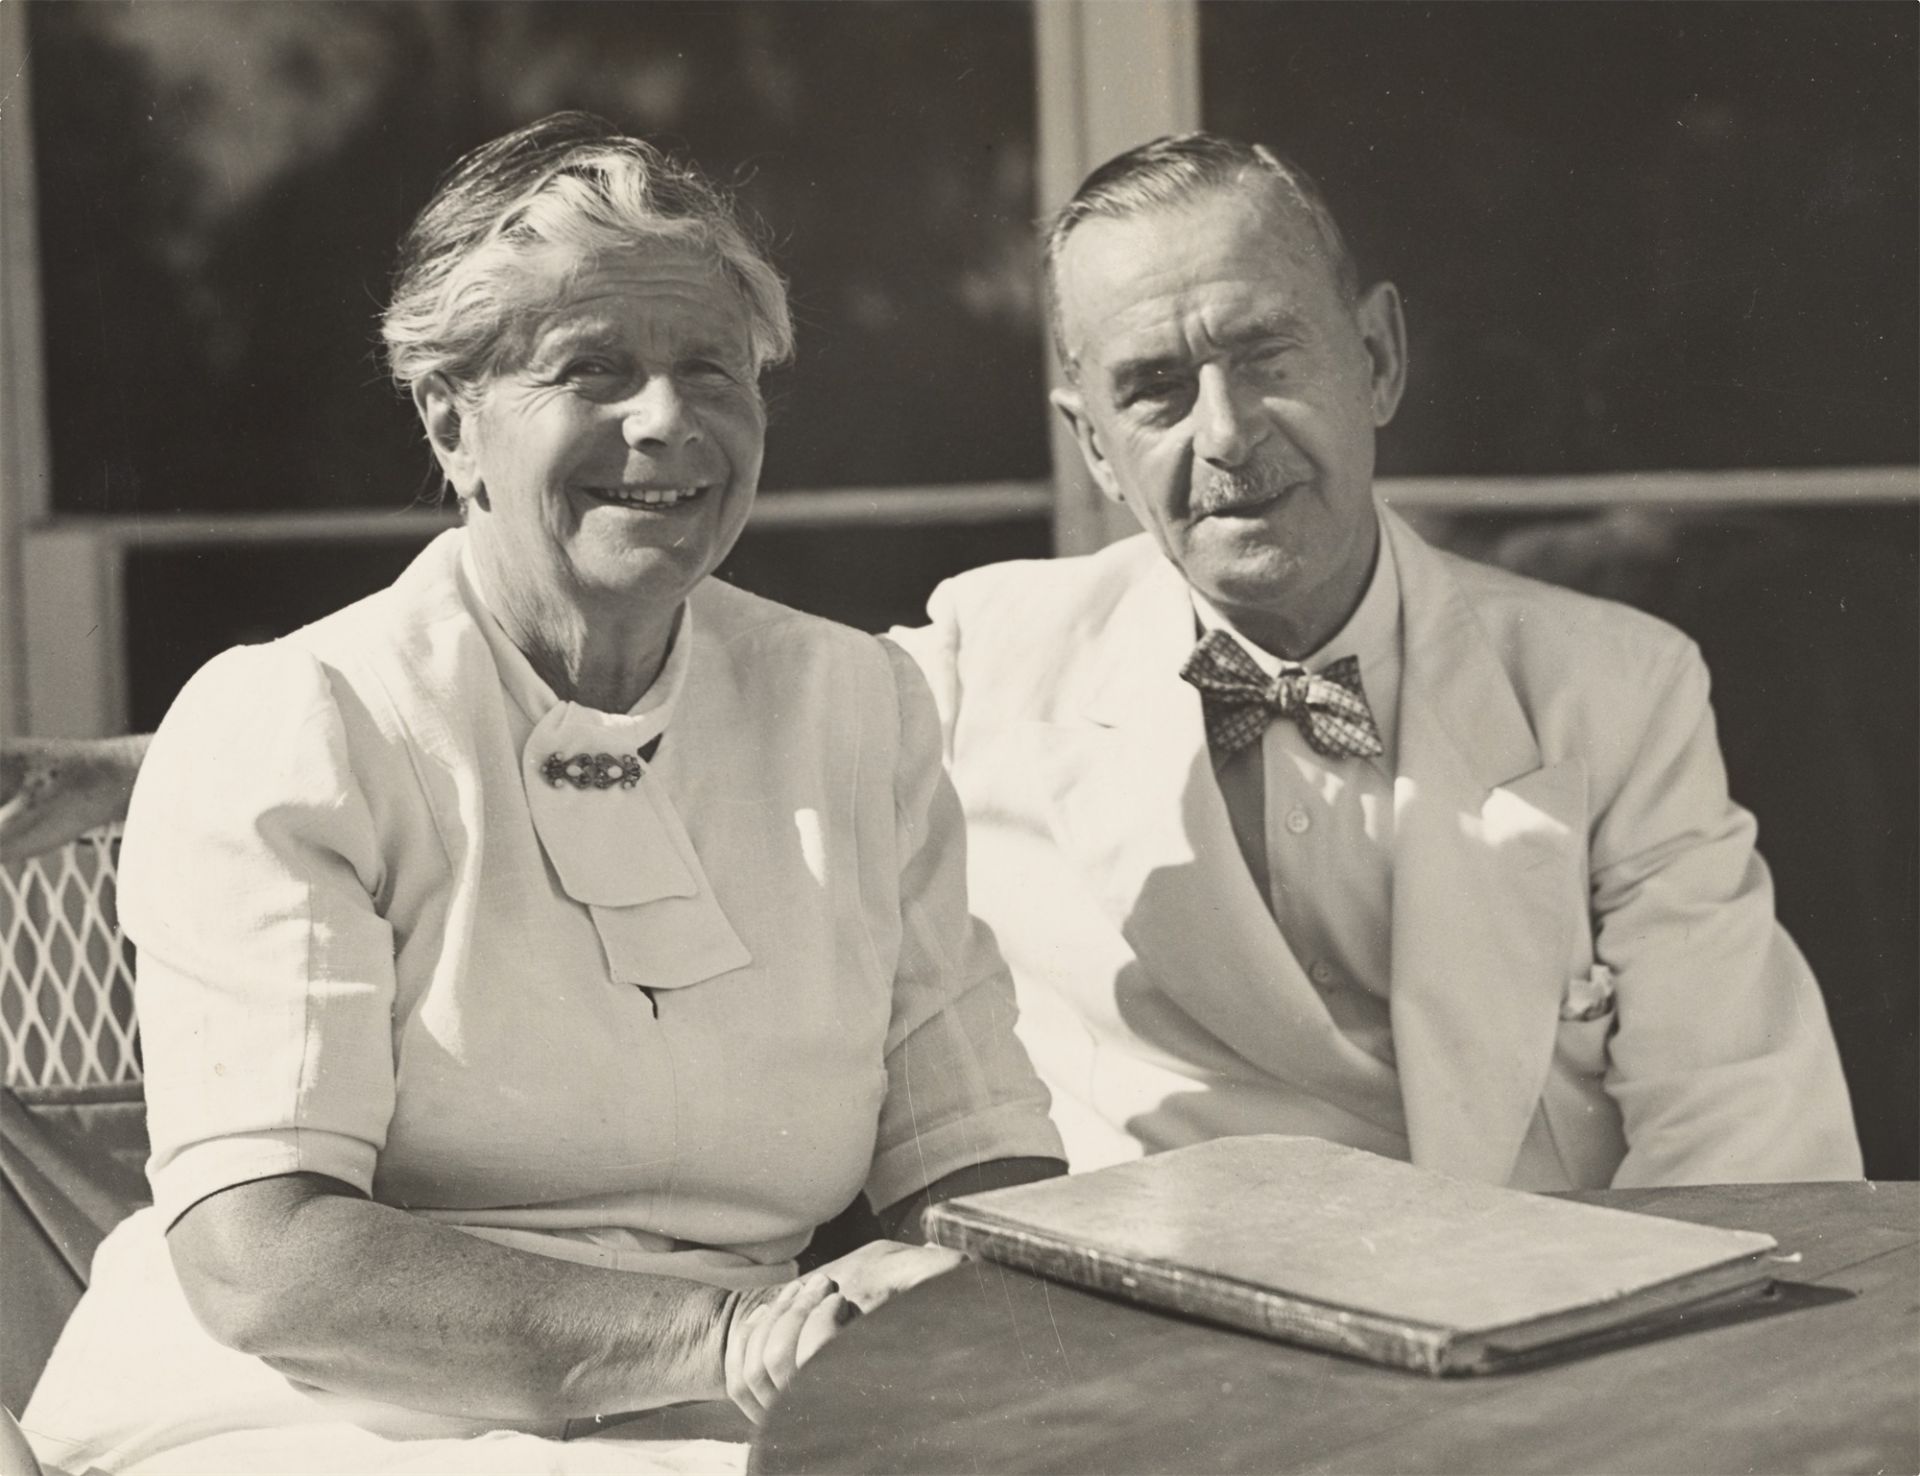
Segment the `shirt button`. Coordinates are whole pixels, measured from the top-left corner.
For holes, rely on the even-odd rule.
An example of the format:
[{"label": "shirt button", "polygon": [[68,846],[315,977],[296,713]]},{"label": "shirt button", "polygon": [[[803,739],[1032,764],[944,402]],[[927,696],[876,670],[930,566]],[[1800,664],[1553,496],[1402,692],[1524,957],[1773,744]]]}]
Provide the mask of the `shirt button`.
[{"label": "shirt button", "polygon": [[1287,830],[1294,835],[1303,834],[1309,830],[1312,822],[1307,812],[1303,809],[1296,807],[1286,815],[1284,823]]},{"label": "shirt button", "polygon": [[1310,976],[1316,983],[1324,985],[1331,983],[1335,975],[1334,967],[1323,961],[1313,963],[1310,969]]}]

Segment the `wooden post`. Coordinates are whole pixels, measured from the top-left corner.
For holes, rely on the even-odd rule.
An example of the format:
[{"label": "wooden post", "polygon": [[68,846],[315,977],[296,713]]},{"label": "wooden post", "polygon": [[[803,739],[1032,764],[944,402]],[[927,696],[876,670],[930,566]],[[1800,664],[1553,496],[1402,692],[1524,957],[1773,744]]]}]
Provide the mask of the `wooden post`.
[{"label": "wooden post", "polygon": [[[1188,131],[1200,126],[1198,0],[1038,0],[1034,7],[1039,98],[1039,207],[1044,217],[1067,201],[1090,170],[1123,150],[1163,134]],[[1059,554],[1087,553],[1138,529],[1128,512],[1109,503],[1092,482],[1068,428],[1053,415],[1051,441],[1055,488],[1055,551]],[[1049,385],[1060,383],[1060,369],[1048,338]]]},{"label": "wooden post", "polygon": [[32,697],[28,676],[24,545],[30,530],[46,520],[50,503],[50,476],[45,414],[36,204],[26,21],[21,4],[0,4],[0,68],[8,94],[0,109],[0,734],[32,731]]}]

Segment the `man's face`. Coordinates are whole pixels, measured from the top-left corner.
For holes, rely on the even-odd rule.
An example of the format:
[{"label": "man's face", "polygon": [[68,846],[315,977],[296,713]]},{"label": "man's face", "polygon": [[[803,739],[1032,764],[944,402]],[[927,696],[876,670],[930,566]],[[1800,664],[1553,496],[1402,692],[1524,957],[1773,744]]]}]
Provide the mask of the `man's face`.
[{"label": "man's face", "polygon": [[1126,505],[1190,582],[1246,635],[1280,655],[1303,655],[1334,633],[1364,593],[1379,536],[1371,497],[1375,430],[1395,413],[1403,383],[1404,335],[1397,291],[1383,282],[1347,305],[1312,219],[1258,181],[1241,190],[1214,190],[1181,204],[1121,219],[1090,219],[1069,236],[1057,268],[1063,336],[1078,368],[1075,384],[1054,394],[1102,491]]}]

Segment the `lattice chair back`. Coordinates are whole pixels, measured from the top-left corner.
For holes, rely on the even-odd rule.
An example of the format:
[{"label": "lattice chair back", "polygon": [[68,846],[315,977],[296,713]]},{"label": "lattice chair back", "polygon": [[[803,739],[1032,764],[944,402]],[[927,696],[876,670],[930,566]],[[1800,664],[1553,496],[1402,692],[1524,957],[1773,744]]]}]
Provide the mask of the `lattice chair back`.
[{"label": "lattice chair back", "polygon": [[0,1063],[6,1088],[79,1087],[139,1082],[141,1070],[133,997],[133,949],[119,927],[114,895],[120,827],[110,826],[26,861],[0,865]]}]

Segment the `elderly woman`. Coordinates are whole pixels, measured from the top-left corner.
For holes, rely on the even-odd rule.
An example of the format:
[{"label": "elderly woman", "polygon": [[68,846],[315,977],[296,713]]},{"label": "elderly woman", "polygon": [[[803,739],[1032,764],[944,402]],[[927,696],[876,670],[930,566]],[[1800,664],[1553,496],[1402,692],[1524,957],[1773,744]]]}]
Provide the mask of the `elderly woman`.
[{"label": "elderly woman", "polygon": [[[754,499],[766,429],[758,375],[790,351],[783,286],[709,186],[644,143],[565,114],[486,145],[455,168],[409,234],[382,331],[464,517],[385,591],[280,641],[219,656],[183,691],[154,741],[132,802],[122,861],[122,917],[138,945],[156,1205],[115,1231],[24,1421],[45,1460],[106,1469],[645,1469],[645,1440],[691,1429],[690,1404],[725,1399],[758,1420],[799,1363],[857,1311],[954,1263],[950,1252],[884,1241],[795,1279],[809,1236],[861,1191],[902,1236],[945,1194],[1058,1171],[1045,1097],[1012,1035],[1011,988],[990,939],[967,915],[961,815],[942,773],[933,704],[910,662],[880,641],[747,595],[709,577],[739,536]],[[609,1428],[621,1431],[569,1446],[524,1443]]]}]

